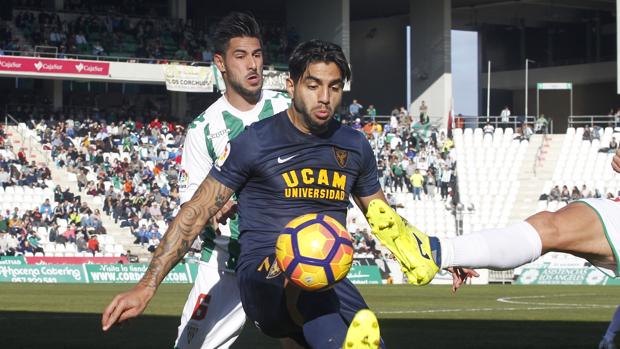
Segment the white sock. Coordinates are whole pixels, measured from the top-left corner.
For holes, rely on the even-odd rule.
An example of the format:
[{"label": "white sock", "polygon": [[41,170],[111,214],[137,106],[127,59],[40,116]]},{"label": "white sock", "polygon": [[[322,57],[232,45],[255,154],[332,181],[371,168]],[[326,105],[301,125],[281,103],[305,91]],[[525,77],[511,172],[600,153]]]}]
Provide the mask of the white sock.
[{"label": "white sock", "polygon": [[445,268],[453,266],[458,266],[474,268],[486,268],[498,270],[511,269],[533,261],[541,256],[542,246],[542,241],[533,226],[525,221],[507,228],[489,229],[470,234],[447,239],[441,239],[441,267]]}]

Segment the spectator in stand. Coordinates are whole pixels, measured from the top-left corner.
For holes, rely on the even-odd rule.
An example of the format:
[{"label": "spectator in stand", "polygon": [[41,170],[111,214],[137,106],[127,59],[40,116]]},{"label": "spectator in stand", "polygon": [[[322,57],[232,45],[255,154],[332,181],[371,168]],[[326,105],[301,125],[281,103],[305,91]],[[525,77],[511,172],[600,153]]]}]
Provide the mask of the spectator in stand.
[{"label": "spectator in stand", "polygon": [[411,177],[410,180],[412,184],[413,190],[413,197],[414,201],[417,200],[421,200],[421,195],[420,197],[421,192],[423,189],[424,180],[424,176],[421,174],[419,169],[416,169],[414,173]]},{"label": "spectator in stand", "polygon": [[425,124],[429,122],[430,120],[428,114],[428,106],[426,105],[424,100],[423,99],[419,108],[419,123],[421,124]]},{"label": "spectator in stand", "polygon": [[12,236],[5,231],[0,231],[0,256],[14,256],[17,251],[17,240]]},{"label": "spectator in stand", "polygon": [[581,193],[581,198],[592,198],[592,194],[590,190],[589,190],[585,184],[582,186]]},{"label": "spectator in stand", "polygon": [[488,121],[483,128],[483,131],[485,135],[488,134],[493,135],[494,131],[494,126],[492,126]]},{"label": "spectator in stand", "polygon": [[577,187],[578,186],[574,186],[571,193],[571,200],[578,200],[582,198],[583,198],[583,196]]},{"label": "spectator in stand", "polygon": [[535,121],[534,132],[538,134],[542,133],[544,134],[548,133],[548,127],[549,121],[546,119],[545,114],[540,114],[539,118]]},{"label": "spectator in stand", "polygon": [[352,103],[349,106],[349,112],[350,120],[354,120],[361,117],[360,112],[363,108],[364,107],[360,104],[358,102],[355,98]]},{"label": "spectator in stand", "polygon": [[595,188],[595,191],[593,195],[594,198],[601,198],[602,196],[602,195],[598,188]]},{"label": "spectator in stand", "polygon": [[561,194],[560,196],[560,200],[565,202],[568,203],[568,200],[569,202],[571,198],[571,194],[566,185],[565,184],[562,188]]},{"label": "spectator in stand", "polygon": [[0,167],[0,187],[1,185],[4,189],[5,188],[13,184],[11,180],[9,172],[6,171],[4,167]]},{"label": "spectator in stand", "polygon": [[91,235],[90,239],[88,241],[87,246],[89,251],[93,253],[94,256],[96,254],[94,253],[100,252],[99,246],[99,242],[97,236],[98,235]]},{"label": "spectator in stand", "polygon": [[370,119],[371,122],[375,122],[376,120],[377,112],[374,106],[374,105],[370,104],[366,111],[367,115]]},{"label": "spectator in stand", "polygon": [[89,251],[88,247],[86,234],[80,232],[75,235],[77,235],[76,240],[76,247],[78,252],[85,252]]},{"label": "spectator in stand", "polygon": [[49,216],[53,216],[53,212],[49,199],[46,198],[43,204],[40,206],[39,210],[40,214]]},{"label": "spectator in stand", "polygon": [[77,229],[76,224],[72,223],[67,227],[67,228],[65,232],[62,234],[65,239],[65,241],[73,243],[75,242]]},{"label": "spectator in stand", "polygon": [[561,197],[561,193],[558,185],[555,185],[551,190],[548,197],[548,202],[551,201],[560,201]]},{"label": "spectator in stand", "polygon": [[59,235],[59,224],[54,221],[48,229],[48,238],[49,242],[55,242]]},{"label": "spectator in stand", "polygon": [[524,123],[522,127],[522,140],[527,140],[528,142],[530,138],[533,134],[534,133],[532,129],[529,124],[525,123]]},{"label": "spectator in stand", "polygon": [[149,231],[146,226],[145,224],[142,224],[135,233],[136,240],[135,238],[134,243],[135,244],[140,244],[142,245],[148,242],[148,239],[147,234]]},{"label": "spectator in stand", "polygon": [[614,151],[618,149],[618,142],[617,142],[615,137],[612,137],[612,139],[609,144],[609,151],[612,152],[616,152]]},{"label": "spectator in stand", "polygon": [[436,185],[435,168],[431,166],[428,172],[427,171],[426,182],[426,192],[429,198],[432,200],[434,199],[436,191]]},{"label": "spectator in stand", "polygon": [[401,166],[400,162],[398,162],[396,157],[395,156],[392,160],[391,167],[390,165],[391,170],[391,174],[393,186],[392,187],[392,191],[395,192],[400,189],[400,192],[403,192],[403,181],[404,171]]},{"label": "spectator in stand", "polygon": [[443,201],[447,200],[448,196],[448,188],[451,180],[452,172],[448,166],[448,165],[444,163],[441,168],[441,178],[440,189],[441,197]]},{"label": "spectator in stand", "polygon": [[157,236],[159,235],[152,234],[148,242],[148,246],[147,250],[152,253],[153,253],[159,244],[160,242],[160,238]]},{"label": "spectator in stand", "polygon": [[510,127],[510,120],[511,112],[508,106],[505,106],[502,110],[500,114],[501,127],[507,128],[505,127]]},{"label": "spectator in stand", "polygon": [[78,190],[80,193],[85,186],[86,188],[86,186],[88,182],[87,177],[86,170],[80,170],[78,173],[77,178],[77,182]]}]

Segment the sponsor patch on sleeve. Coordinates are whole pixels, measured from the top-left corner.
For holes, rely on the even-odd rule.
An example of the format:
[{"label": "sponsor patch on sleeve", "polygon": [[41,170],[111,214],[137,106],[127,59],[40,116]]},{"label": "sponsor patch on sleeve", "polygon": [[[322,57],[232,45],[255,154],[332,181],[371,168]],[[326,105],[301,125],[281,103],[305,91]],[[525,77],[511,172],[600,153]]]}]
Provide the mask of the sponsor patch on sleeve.
[{"label": "sponsor patch on sleeve", "polygon": [[230,142],[228,142],[225,147],[221,155],[219,156],[215,162],[215,166],[218,171],[222,170],[221,169],[221,168],[227,159],[230,153],[231,147],[231,146]]}]

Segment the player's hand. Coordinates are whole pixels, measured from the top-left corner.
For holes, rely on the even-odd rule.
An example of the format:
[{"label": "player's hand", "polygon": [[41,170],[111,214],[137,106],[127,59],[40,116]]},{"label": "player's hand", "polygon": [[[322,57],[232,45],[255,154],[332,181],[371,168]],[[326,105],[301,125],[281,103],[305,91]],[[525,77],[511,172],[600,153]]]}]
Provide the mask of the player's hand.
[{"label": "player's hand", "polygon": [[620,148],[618,149],[617,149],[612,161],[612,167],[615,172],[620,173]]},{"label": "player's hand", "polygon": [[221,234],[219,230],[219,224],[225,225],[229,219],[234,219],[236,215],[237,211],[237,204],[234,200],[230,200],[225,203],[223,207],[218,211],[214,217],[212,217],[211,222],[213,228],[218,236]]},{"label": "player's hand", "polygon": [[452,274],[453,279],[452,292],[454,293],[466,282],[468,278],[479,277],[479,273],[478,273],[473,269],[458,267],[450,267],[446,269]]},{"label": "player's hand", "polygon": [[128,319],[136,317],[142,313],[155,293],[155,289],[145,286],[137,285],[131,290],[124,293],[118,294],[106,308],[102,316],[102,327],[103,331],[107,331],[109,329],[115,324],[120,323]]}]

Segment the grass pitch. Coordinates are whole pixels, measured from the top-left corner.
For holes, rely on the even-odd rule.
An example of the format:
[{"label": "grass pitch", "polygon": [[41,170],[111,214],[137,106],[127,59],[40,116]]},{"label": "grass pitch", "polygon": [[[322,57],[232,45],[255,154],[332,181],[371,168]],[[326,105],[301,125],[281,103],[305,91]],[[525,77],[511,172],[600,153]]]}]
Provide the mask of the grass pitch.
[{"label": "grass pitch", "polygon": [[[360,288],[366,300],[379,317],[383,338],[389,348],[595,348],[620,300],[620,287],[572,286],[466,286],[455,295],[451,294],[448,286],[411,287],[412,286],[366,286]],[[44,348],[48,349],[77,348],[172,348],[181,310],[191,285],[163,285],[143,316],[107,333],[101,331],[100,320],[101,312],[116,293],[129,289],[130,285],[98,285],[0,284],[0,348]],[[233,348],[280,348],[278,342],[261,334],[249,322]]]}]

